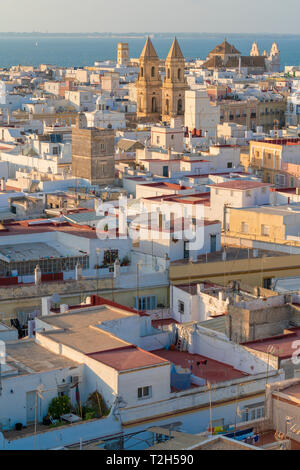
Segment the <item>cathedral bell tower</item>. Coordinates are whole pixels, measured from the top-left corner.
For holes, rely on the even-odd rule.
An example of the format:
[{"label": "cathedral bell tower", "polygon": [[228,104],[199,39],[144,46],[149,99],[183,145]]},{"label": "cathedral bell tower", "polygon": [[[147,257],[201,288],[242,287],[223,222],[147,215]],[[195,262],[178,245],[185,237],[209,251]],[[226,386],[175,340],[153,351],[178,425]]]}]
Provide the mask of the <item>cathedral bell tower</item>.
[{"label": "cathedral bell tower", "polygon": [[162,84],[159,72],[159,59],[149,37],[148,37],[139,60],[139,75],[136,83],[137,99],[137,118],[144,121],[155,122],[159,121],[161,117],[161,88]]},{"label": "cathedral bell tower", "polygon": [[185,65],[185,60],[177,40],[175,37],[165,63],[165,71],[166,73],[162,88],[162,121],[170,121],[171,118],[184,115],[185,101],[185,91],[189,88],[184,75]]}]

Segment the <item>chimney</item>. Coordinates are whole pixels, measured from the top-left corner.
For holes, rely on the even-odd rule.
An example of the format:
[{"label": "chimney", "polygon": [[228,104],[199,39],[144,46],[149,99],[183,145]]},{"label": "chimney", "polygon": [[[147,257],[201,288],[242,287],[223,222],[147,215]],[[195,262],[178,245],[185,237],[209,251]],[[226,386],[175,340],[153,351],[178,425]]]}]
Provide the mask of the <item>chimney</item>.
[{"label": "chimney", "polygon": [[203,283],[199,283],[198,285],[197,283],[197,294],[200,295],[201,293],[201,291],[202,293],[204,289],[204,285]]},{"label": "chimney", "polygon": [[76,281],[79,281],[82,277],[82,268],[80,264],[78,263],[77,262],[75,269],[75,277]]},{"label": "chimney", "polygon": [[35,283],[35,285],[39,285],[41,282],[41,271],[39,265],[37,265],[34,271]]},{"label": "chimney", "polygon": [[218,296],[219,301],[223,301],[224,299],[224,293],[221,289],[221,291],[219,291]]}]

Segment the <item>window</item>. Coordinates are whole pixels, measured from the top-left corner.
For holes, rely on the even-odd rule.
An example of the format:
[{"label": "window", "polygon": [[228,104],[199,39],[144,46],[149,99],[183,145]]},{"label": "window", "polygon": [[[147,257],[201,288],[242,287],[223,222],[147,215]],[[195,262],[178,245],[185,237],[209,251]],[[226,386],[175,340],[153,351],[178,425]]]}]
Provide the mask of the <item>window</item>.
[{"label": "window", "polygon": [[[139,306],[138,310],[140,311],[145,310],[155,310],[157,307],[157,296],[139,296]],[[137,310],[137,297],[135,297],[135,307]]]},{"label": "window", "polygon": [[151,69],[151,77],[155,77],[155,68],[154,65]]},{"label": "window", "polygon": [[269,236],[269,226],[262,224],[261,227],[261,235],[264,236]]},{"label": "window", "polygon": [[53,155],[58,155],[58,147],[53,147]]},{"label": "window", "polygon": [[152,113],[156,113],[156,98],[154,97],[152,97]]},{"label": "window", "polygon": [[103,264],[108,265],[112,265],[118,257],[118,250],[113,249],[111,250],[106,250],[104,251]]},{"label": "window", "polygon": [[233,166],[232,162],[228,162],[227,164],[227,168],[232,168]]},{"label": "window", "polygon": [[137,395],[139,400],[142,399],[144,399],[151,398],[152,394],[152,386],[144,386],[146,387],[142,387],[138,388]]},{"label": "window", "polygon": [[168,69],[167,72],[167,78],[170,79],[170,69]]},{"label": "window", "polygon": [[160,142],[160,138],[161,137],[157,136],[156,141],[157,144],[161,143]]},{"label": "window", "polygon": [[181,69],[178,69],[178,80],[181,80]]},{"label": "window", "polygon": [[184,309],[185,311],[184,305],[184,301],[183,303],[180,299],[178,302],[178,311],[180,314],[184,314]]},{"label": "window", "polygon": [[244,408],[245,417],[245,421],[255,420],[258,419],[263,418],[265,413],[264,410],[264,402],[262,402],[252,405],[250,405]]},{"label": "window", "polygon": [[241,232],[244,233],[249,233],[249,226],[246,222],[242,222],[241,225]]},{"label": "window", "polygon": [[166,99],[165,107],[166,111],[166,114],[169,114],[169,101],[170,100]]},{"label": "window", "polygon": [[246,197],[251,197],[251,193],[248,189],[246,192]]},{"label": "window", "polygon": [[272,283],[272,278],[264,278],[263,283],[263,287],[267,289],[271,289]]},{"label": "window", "polygon": [[178,102],[177,109],[177,113],[178,115],[182,114],[183,110],[182,101],[182,99],[179,99]]}]

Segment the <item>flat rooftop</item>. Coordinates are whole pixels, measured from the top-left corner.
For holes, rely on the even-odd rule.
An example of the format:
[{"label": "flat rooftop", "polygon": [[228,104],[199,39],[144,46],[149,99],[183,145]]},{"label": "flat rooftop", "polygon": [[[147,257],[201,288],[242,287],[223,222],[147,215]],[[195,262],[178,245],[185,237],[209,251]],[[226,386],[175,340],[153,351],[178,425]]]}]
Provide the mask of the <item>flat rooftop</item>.
[{"label": "flat rooftop", "polygon": [[46,336],[55,342],[67,345],[85,354],[89,354],[102,351],[106,351],[120,348],[125,346],[129,346],[129,343],[118,338],[112,334],[105,331],[100,328],[101,323],[108,321],[117,320],[127,317],[135,316],[135,314],[113,307],[104,305],[102,306],[94,306],[85,308],[84,311],[71,311],[67,313],[42,317],[42,320],[46,323],[53,326],[53,330],[38,333]]},{"label": "flat rooftop", "polygon": [[7,352],[6,364],[15,369],[17,375],[26,375],[32,373],[36,373],[65,368],[78,367],[78,363],[61,355],[57,355],[37,344],[34,339],[27,339],[25,340],[20,340],[8,342],[6,344],[6,354]]},{"label": "flat rooftop", "polygon": [[90,357],[95,360],[105,364],[119,371],[124,371],[128,370],[145,368],[150,367],[169,364],[168,360],[162,358],[150,352],[145,351],[133,345],[132,345],[108,351],[102,351],[89,354],[89,358]]},{"label": "flat rooftop", "polygon": [[300,213],[300,204],[282,204],[284,205],[280,205],[270,206],[272,205],[264,206],[259,206],[239,208],[231,208],[231,210],[238,210],[246,212],[253,212],[269,214],[284,216],[289,215],[295,215]]},{"label": "flat rooftop", "polygon": [[[184,351],[160,349],[151,352],[156,355],[169,361],[175,365],[179,366],[190,371],[191,364],[193,367],[192,371],[193,375],[213,383],[223,382],[245,377],[249,375],[229,365],[206,357],[198,354],[191,354]],[[202,360],[207,360],[207,365],[203,365],[197,366],[197,362],[204,361]]]},{"label": "flat rooftop", "polygon": [[64,256],[83,256],[83,254],[73,248],[62,245],[58,243],[55,243],[55,247],[45,243],[33,242],[35,243],[23,243],[12,245],[0,245],[0,259],[8,263],[13,262],[17,262],[43,259],[47,258],[52,259],[60,258]]},{"label": "flat rooftop", "polygon": [[246,347],[254,350],[263,352],[267,354],[267,353],[280,359],[287,359],[291,357],[295,352],[295,348],[293,348],[294,342],[300,339],[300,326],[295,328],[290,328],[286,330],[286,334],[279,335],[254,341],[242,343]]},{"label": "flat rooftop", "polygon": [[[226,252],[226,258],[225,262],[228,261],[249,259],[255,259],[253,255],[253,249],[240,248],[240,246],[233,246],[231,243],[231,247],[227,246],[226,249],[221,250],[217,252],[211,253],[206,254],[208,255],[198,255],[196,263],[194,260],[193,264],[211,262],[219,262],[224,261],[222,257],[225,250]],[[255,258],[288,256],[288,253],[281,252],[276,250],[276,251],[257,249],[258,256]],[[179,260],[173,261],[172,260],[171,265],[180,265],[189,263],[188,259]]]},{"label": "flat rooftop", "polygon": [[247,180],[232,180],[234,181],[229,181],[221,183],[210,185],[207,186],[223,189],[240,190],[249,190],[264,187],[269,187],[273,185],[269,183],[264,183],[255,181]]}]

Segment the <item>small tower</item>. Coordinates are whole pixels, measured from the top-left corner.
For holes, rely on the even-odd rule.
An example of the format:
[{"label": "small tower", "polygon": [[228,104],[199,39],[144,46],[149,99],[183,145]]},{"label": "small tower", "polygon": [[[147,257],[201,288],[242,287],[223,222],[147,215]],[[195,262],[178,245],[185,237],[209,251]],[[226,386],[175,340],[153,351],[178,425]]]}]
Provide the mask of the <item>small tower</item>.
[{"label": "small tower", "polygon": [[119,66],[123,66],[127,67],[129,62],[129,47],[128,43],[118,43],[117,48],[117,63]]},{"label": "small tower", "polygon": [[276,72],[280,72],[280,54],[278,46],[276,42],[274,42],[270,51],[270,54],[268,58],[268,71],[278,73]]},{"label": "small tower", "polygon": [[39,285],[41,283],[41,279],[42,275],[41,270],[39,265],[36,265],[36,267],[34,271],[35,283],[35,285]]},{"label": "small tower", "polygon": [[252,48],[250,52],[250,56],[260,56],[260,54],[257,42],[255,41],[252,46]]},{"label": "small tower", "polygon": [[159,59],[149,37],[148,37],[140,57],[139,64],[139,74],[136,82],[137,100],[137,118],[140,119],[152,122],[156,122],[160,120],[161,114],[161,80],[159,72]]},{"label": "small tower", "polygon": [[76,127],[79,129],[85,129],[87,126],[87,121],[86,116],[83,112],[79,112],[76,118]]},{"label": "small tower", "polygon": [[185,65],[185,60],[177,40],[175,37],[165,62],[165,71],[166,73],[162,88],[162,121],[170,121],[171,118],[184,115],[185,103],[185,91],[189,88],[184,75]]}]

